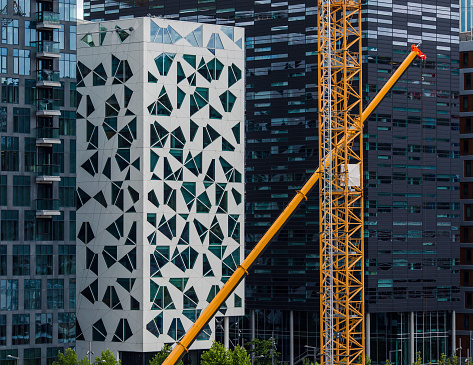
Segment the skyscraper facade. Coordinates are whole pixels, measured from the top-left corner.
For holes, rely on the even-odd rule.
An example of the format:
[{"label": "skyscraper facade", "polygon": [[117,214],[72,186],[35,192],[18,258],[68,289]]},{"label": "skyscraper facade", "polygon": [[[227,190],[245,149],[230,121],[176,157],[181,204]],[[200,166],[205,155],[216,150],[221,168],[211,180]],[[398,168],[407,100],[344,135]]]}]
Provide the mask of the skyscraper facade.
[{"label": "skyscraper facade", "polygon": [[[454,311],[459,305],[459,221],[458,66],[459,3],[454,1],[440,2],[432,0],[382,0],[363,3],[364,102],[372,98],[409,51],[412,43],[422,42],[421,48],[428,58],[426,63],[415,62],[367,122],[364,141],[365,157],[366,214],[365,218],[367,351],[376,363],[384,363],[387,357],[397,364],[412,362],[415,351],[421,351],[426,362],[437,359],[441,353],[454,353]],[[251,249],[282,210],[294,193],[317,167],[317,10],[315,2],[263,0],[221,1],[179,1],[158,0],[134,5],[128,2],[85,1],[84,16],[89,20],[114,19],[152,14],[168,18],[246,27],[246,211],[245,240],[246,250]],[[231,341],[241,343],[253,337],[275,337],[283,360],[296,363],[305,356],[312,357],[318,346],[319,320],[318,202],[315,190],[305,205],[299,209],[271,244],[246,281],[246,316],[235,323]]]},{"label": "skyscraper facade", "polygon": [[[90,22],[79,25],[78,64],[78,91],[81,99],[78,108],[78,196],[77,219],[78,233],[77,266],[82,274],[78,279],[77,317],[78,321],[77,346],[79,357],[84,357],[90,347],[96,353],[107,348],[118,354],[124,364],[146,364],[164,344],[178,342],[234,271],[243,256],[244,218],[244,49],[244,29],[147,17],[94,23]],[[220,317],[244,316],[245,292],[243,282],[216,315]],[[209,349],[215,337],[215,319],[202,331],[191,349]],[[198,353],[191,353],[195,364]]]},{"label": "skyscraper facade", "polygon": [[473,9],[471,0],[461,0],[460,3],[461,10],[460,11],[460,32],[470,32],[472,28],[472,11]]},{"label": "skyscraper facade", "polygon": [[75,117],[76,7],[75,0],[32,1],[28,0],[2,1],[0,5],[1,33],[0,56],[1,63],[0,136],[1,147],[0,187],[0,361],[6,361],[8,355],[19,358],[21,363],[50,364],[57,356],[57,352],[75,345],[75,304],[76,300],[75,261],[75,176],[76,170]]}]

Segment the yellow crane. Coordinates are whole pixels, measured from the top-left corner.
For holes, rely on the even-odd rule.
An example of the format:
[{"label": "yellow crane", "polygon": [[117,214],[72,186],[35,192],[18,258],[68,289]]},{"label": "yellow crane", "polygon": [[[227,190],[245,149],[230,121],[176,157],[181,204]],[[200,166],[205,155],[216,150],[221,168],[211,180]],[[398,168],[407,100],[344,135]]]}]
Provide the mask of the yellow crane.
[{"label": "yellow crane", "polygon": [[[271,241],[274,237],[288,220],[303,200],[307,200],[307,196],[311,190],[319,180],[322,171],[333,162],[330,162],[335,155],[326,155],[325,159],[321,161],[319,168],[314,172],[302,188],[297,193],[291,201],[248,255],[242,263],[237,268],[229,279],[209,304],[202,312],[198,319],[184,336],[176,345],[162,365],[175,365],[188,352],[190,347],[200,333],[213,317],[218,310],[248,273],[250,269],[256,262]],[[363,128],[364,123],[370,115],[417,57],[425,61],[426,57],[417,47],[413,45],[410,53],[367,107],[360,116],[356,118],[358,124],[357,128],[353,131],[347,128],[346,135],[340,137],[343,139],[350,140]],[[341,341],[333,342],[334,353],[338,353],[338,359],[343,351],[347,354],[347,350],[336,349],[336,346],[341,346]],[[359,354],[364,354],[363,348],[355,350]],[[321,282],[321,293],[324,289],[324,283]],[[358,341],[362,341],[359,337],[355,337]],[[324,359],[325,353],[321,353]],[[341,140],[340,143],[346,143]]]}]

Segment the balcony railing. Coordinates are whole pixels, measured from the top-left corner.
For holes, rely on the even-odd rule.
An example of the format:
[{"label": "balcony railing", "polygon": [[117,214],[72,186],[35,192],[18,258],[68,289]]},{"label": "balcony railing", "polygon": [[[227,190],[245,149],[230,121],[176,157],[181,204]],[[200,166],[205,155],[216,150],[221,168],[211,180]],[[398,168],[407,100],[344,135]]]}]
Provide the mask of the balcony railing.
[{"label": "balcony railing", "polygon": [[47,127],[37,127],[36,130],[36,137],[39,138],[55,139],[59,139],[59,128]]},{"label": "balcony railing", "polygon": [[44,211],[59,210],[59,199],[36,199],[36,210]]},{"label": "balcony railing", "polygon": [[43,99],[41,100],[37,100],[36,103],[36,109],[39,111],[50,110],[54,111],[58,111],[60,107],[60,101],[58,100]]},{"label": "balcony railing", "polygon": [[44,11],[36,13],[36,22],[41,23],[48,23],[59,24],[60,22],[60,14],[46,11]]},{"label": "balcony railing", "polygon": [[37,53],[38,52],[54,53],[59,54],[60,52],[60,46],[59,42],[49,41],[44,40],[40,41],[33,42],[35,45]]},{"label": "balcony railing", "polygon": [[36,72],[36,81],[39,82],[60,82],[60,73],[59,71],[45,70],[40,70]]},{"label": "balcony railing", "polygon": [[43,165],[37,165],[36,168],[36,175],[39,176],[59,176],[60,172],[60,167],[59,165],[45,164]]}]

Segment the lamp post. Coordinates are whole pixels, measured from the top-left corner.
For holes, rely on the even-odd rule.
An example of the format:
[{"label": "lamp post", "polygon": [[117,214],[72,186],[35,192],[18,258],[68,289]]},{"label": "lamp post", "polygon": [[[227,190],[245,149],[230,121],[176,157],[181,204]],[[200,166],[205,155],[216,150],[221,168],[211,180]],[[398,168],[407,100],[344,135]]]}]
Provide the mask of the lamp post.
[{"label": "lamp post", "polygon": [[94,353],[91,348],[91,342],[89,342],[89,349],[86,354],[88,357],[88,361],[90,365],[91,362],[91,355],[94,354]]},{"label": "lamp post", "polygon": [[461,349],[462,351],[461,342],[461,337],[460,339],[460,347],[456,348],[455,352],[458,351],[459,351],[459,364],[461,364]]},{"label": "lamp post", "polygon": [[16,360],[17,365],[19,365],[19,357],[11,356],[13,355],[7,355],[7,359],[8,358]]},{"label": "lamp post", "polygon": [[389,362],[392,363],[391,360],[391,353],[396,352],[401,352],[401,365],[402,365],[402,348],[400,349],[394,350],[390,350],[389,353]]},{"label": "lamp post", "polygon": [[314,365],[316,364],[316,359],[318,348],[316,347],[310,346],[308,345],[304,345],[305,348],[312,349],[314,350]]}]

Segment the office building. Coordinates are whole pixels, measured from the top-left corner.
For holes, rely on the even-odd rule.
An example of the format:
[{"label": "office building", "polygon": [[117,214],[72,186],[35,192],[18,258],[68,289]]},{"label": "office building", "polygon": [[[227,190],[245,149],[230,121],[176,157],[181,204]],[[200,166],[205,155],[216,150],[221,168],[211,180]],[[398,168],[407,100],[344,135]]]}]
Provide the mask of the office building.
[{"label": "office building", "polygon": [[0,56],[1,89],[0,110],[0,139],[1,143],[0,188],[0,361],[6,361],[8,355],[18,358],[20,363],[51,364],[58,352],[75,345],[75,304],[76,300],[75,241],[75,175],[76,171],[75,116],[76,9],[75,0],[32,1],[26,0],[4,1],[0,2],[1,33]]},{"label": "office building", "polygon": [[[244,255],[244,104],[244,29],[147,17],[95,23],[90,22],[79,25],[77,89],[80,97],[78,108],[78,188],[77,225],[78,229],[77,268],[83,273],[78,279],[77,315],[78,321],[76,346],[80,358],[91,348],[95,353],[108,348],[126,364],[146,364],[164,344],[179,341],[198,316],[228,279]],[[218,313],[218,317],[243,316],[246,292],[242,283]],[[209,349],[215,337],[215,320],[211,321],[193,344],[193,350]],[[194,364],[200,354],[193,352],[190,355]]]},{"label": "office building", "polygon": [[460,11],[460,32],[471,32],[472,28],[472,13],[473,9],[471,0],[461,0],[460,3],[461,10]]},{"label": "office building", "polygon": [[[428,58],[426,63],[415,62],[367,122],[365,135],[366,271],[367,351],[375,363],[383,363],[390,356],[393,363],[411,363],[415,352],[421,351],[426,362],[437,359],[442,352],[454,353],[454,310],[460,305],[459,272],[459,220],[458,67],[459,3],[454,1],[412,0],[363,2],[364,102],[372,98],[411,49],[410,45],[422,42],[421,48]],[[84,17],[91,20],[114,19],[152,14],[169,18],[244,27],[246,34],[246,206],[245,249],[252,248],[317,166],[317,11],[315,2],[257,0],[230,1],[217,0],[209,2],[157,0],[138,5],[128,2],[84,1]],[[254,336],[263,338],[276,337],[283,360],[296,363],[304,357],[312,358],[315,349],[303,346],[319,347],[319,288],[318,205],[316,189],[266,251],[246,280],[246,316],[233,326],[232,341],[240,344]]]}]

